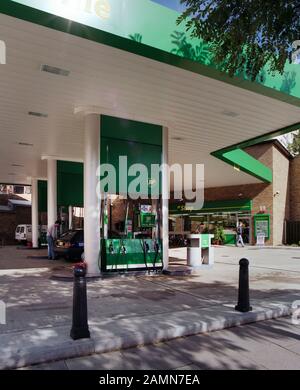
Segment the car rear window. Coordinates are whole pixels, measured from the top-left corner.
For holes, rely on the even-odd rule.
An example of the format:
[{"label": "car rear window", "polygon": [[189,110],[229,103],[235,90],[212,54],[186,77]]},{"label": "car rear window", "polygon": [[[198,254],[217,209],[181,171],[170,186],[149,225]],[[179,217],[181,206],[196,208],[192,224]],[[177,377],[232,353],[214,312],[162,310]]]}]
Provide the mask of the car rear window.
[{"label": "car rear window", "polygon": [[81,242],[83,242],[84,238],[83,231],[77,231],[76,234],[76,238],[75,236],[76,241]]},{"label": "car rear window", "polygon": [[78,232],[74,231],[69,231],[65,233],[60,236],[60,239],[67,241],[71,240],[76,234]]}]

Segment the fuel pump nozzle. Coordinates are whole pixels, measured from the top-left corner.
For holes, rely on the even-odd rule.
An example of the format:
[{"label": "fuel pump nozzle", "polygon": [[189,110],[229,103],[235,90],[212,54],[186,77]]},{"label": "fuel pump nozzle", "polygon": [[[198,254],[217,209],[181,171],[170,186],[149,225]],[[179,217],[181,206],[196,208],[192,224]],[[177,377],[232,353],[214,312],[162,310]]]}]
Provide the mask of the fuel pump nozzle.
[{"label": "fuel pump nozzle", "polygon": [[121,251],[121,255],[126,255],[127,251],[123,241],[121,243],[121,249],[120,247]]},{"label": "fuel pump nozzle", "polygon": [[145,240],[144,245],[146,254],[147,253],[151,250],[150,249],[149,245]]},{"label": "fuel pump nozzle", "polygon": [[155,270],[157,258],[160,251],[160,247],[158,242],[156,238],[154,241],[154,247],[155,255],[153,265],[153,271]]},{"label": "fuel pump nozzle", "polygon": [[141,241],[141,245],[143,252],[145,266],[149,274],[150,272],[150,271],[148,267],[147,260],[147,254],[149,251],[150,250],[149,245],[146,241],[145,242],[143,238]]},{"label": "fuel pump nozzle", "polygon": [[110,254],[114,254],[114,249],[112,241],[111,240],[109,247],[109,252]]}]

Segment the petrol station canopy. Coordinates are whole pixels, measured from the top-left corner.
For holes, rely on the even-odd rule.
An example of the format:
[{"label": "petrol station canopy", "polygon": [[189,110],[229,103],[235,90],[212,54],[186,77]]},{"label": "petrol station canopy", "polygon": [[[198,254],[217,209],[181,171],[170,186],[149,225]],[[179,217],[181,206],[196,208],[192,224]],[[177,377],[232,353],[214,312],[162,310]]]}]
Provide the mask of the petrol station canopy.
[{"label": "petrol station canopy", "polygon": [[176,25],[179,3],[160,0],[57,0],[51,1],[17,0],[0,0],[0,40],[5,41],[7,52],[7,64],[0,67],[0,182],[30,184],[30,177],[46,178],[46,159],[50,157],[65,161],[83,162],[83,112],[90,112],[169,127],[169,163],[196,163],[205,165],[205,187],[214,187],[273,181],[269,169],[242,150],[245,146],[300,128],[300,64],[286,64],[285,74],[272,76],[264,69],[256,82],[251,82],[242,75],[232,78],[218,71],[210,59],[209,47],[203,42],[190,38],[182,25]]}]

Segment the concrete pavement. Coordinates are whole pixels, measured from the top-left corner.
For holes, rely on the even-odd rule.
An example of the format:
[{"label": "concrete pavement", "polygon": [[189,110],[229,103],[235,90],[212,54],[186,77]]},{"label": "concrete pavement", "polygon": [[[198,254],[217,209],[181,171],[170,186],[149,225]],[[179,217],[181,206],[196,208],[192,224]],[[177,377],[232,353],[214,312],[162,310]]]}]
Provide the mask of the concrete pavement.
[{"label": "concrete pavement", "polygon": [[181,338],[162,343],[113,352],[72,359],[68,359],[52,363],[27,367],[28,370],[157,370],[201,370],[205,369],[224,370],[240,369],[253,370],[300,370],[300,349],[299,345],[300,335],[300,326],[293,325],[290,318],[283,318],[278,320],[272,320],[233,328],[212,333]]},{"label": "concrete pavement", "polygon": [[[0,325],[0,368],[11,368],[110,351],[201,333],[290,314],[293,301],[300,299],[300,250],[269,249],[255,250],[257,248],[216,248],[216,263],[213,269],[202,269],[198,275],[179,277],[158,276],[122,277],[88,282],[89,320],[92,339],[73,342],[69,337],[72,308],[72,283],[52,279],[53,265],[61,267],[61,263],[51,263],[48,267],[48,260],[28,259],[35,262],[36,268],[7,269],[7,263],[14,264],[13,252],[9,252],[10,259],[6,258],[5,248],[0,250],[0,268],[3,263],[5,268],[0,273],[0,297],[7,305],[7,325]],[[251,303],[254,309],[251,313],[243,314],[233,311],[237,298],[238,272],[238,260],[243,257],[249,258],[250,262]],[[180,258],[184,257],[184,250],[171,250],[170,255],[180,264]]]}]

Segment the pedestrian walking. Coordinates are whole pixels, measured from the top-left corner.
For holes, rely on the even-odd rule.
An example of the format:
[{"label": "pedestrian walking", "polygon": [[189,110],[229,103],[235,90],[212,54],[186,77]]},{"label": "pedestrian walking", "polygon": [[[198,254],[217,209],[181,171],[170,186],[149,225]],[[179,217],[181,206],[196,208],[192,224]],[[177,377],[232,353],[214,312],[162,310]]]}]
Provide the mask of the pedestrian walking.
[{"label": "pedestrian walking", "polygon": [[58,228],[60,225],[60,221],[57,220],[55,223],[48,228],[47,233],[48,252],[48,259],[50,259],[55,260],[54,245],[55,240],[57,239],[58,233]]},{"label": "pedestrian walking", "polygon": [[243,235],[243,226],[242,222],[238,225],[237,230],[236,241],[236,245],[237,247],[240,243],[241,244],[243,248],[244,246]]}]

